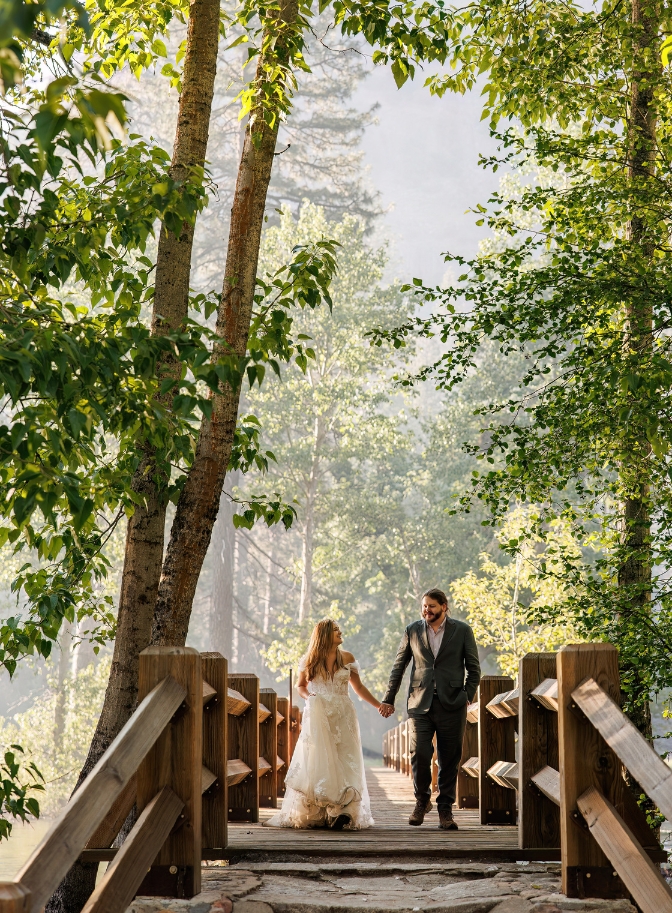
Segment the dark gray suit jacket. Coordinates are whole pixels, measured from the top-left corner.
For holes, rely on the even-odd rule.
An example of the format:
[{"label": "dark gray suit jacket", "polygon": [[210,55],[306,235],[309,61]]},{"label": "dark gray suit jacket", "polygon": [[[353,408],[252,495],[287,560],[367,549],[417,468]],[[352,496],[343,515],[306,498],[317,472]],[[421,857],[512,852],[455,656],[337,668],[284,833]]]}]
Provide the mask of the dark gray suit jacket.
[{"label": "dark gray suit jacket", "polygon": [[435,687],[440,704],[447,710],[458,709],[474,698],[481,676],[477,647],[472,629],[465,622],[447,617],[445,630],[438,654],[435,658],[429,645],[426,623],[423,618],[408,625],[403,635],[389,680],[388,689],[383,702],[393,705],[407,666],[412,661],[407,707],[409,714],[426,713],[431,706]]}]

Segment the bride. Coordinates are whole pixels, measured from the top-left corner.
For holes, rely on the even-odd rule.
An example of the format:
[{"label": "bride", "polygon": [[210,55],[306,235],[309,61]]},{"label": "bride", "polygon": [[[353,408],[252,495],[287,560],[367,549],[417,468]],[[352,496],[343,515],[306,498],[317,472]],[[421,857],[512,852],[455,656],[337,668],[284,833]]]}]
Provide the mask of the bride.
[{"label": "bride", "polygon": [[332,619],[324,619],[315,626],[308,649],[299,666],[298,692],[306,701],[302,723],[302,730],[285,780],[286,790],[281,809],[267,822],[265,826],[302,828],[329,827],[336,830],[368,828],[373,824],[365,775],[359,728],[355,708],[348,692],[349,683],[358,696],[377,709],[382,705],[360,681],[359,667],[352,654],[341,650],[342,636],[338,626]]}]

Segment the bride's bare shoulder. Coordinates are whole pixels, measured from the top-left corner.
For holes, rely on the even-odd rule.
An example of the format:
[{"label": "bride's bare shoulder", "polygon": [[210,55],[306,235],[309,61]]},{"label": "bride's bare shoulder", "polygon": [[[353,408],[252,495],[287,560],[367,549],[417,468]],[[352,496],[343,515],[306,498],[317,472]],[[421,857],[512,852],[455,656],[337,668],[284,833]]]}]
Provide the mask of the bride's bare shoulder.
[{"label": "bride's bare shoulder", "polygon": [[355,658],[353,654],[347,651],[342,651],[342,658],[345,665],[349,664],[355,661]]}]

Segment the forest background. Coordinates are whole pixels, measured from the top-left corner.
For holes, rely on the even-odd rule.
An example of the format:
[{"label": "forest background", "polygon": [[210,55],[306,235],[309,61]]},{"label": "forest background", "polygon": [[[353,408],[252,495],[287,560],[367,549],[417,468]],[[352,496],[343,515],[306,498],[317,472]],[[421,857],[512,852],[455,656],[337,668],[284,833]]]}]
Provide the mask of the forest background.
[{"label": "forest background", "polygon": [[[272,182],[261,262],[262,271],[276,269],[286,261],[294,245],[329,237],[340,241],[339,272],[332,288],[333,314],[324,309],[301,313],[296,324],[312,339],[316,356],[305,374],[291,365],[282,380],[246,391],[240,414],[255,414],[263,431],[263,442],[277,457],[266,473],[229,474],[213,538],[195,600],[187,642],[201,648],[220,649],[237,669],[257,672],[268,686],[284,680],[299,657],[314,619],[328,613],[338,617],[372,687],[382,688],[402,627],[416,616],[420,592],[434,584],[452,589],[456,610],[476,625],[486,668],[510,671],[524,650],[556,645],[574,636],[570,624],[530,627],[521,611],[535,602],[550,607],[561,595],[535,575],[535,562],[545,548],[530,532],[536,520],[533,508],[513,506],[498,533],[484,524],[483,509],[456,517],[447,510],[467,489],[477,462],[461,448],[464,441],[487,448],[477,411],[519,393],[521,366],[515,356],[504,357],[496,345],[486,347],[462,386],[438,393],[428,385],[413,389],[395,388],[392,377],[430,361],[437,355],[436,341],[420,339],[395,352],[370,345],[369,329],[392,330],[401,322],[425,314],[416,297],[400,288],[397,253],[386,242],[386,217],[374,183],[364,174],[360,145],[374,115],[357,95],[370,67],[360,52],[333,52],[318,42],[312,47],[313,75],[303,78],[295,109],[283,131]],[[53,784],[54,803],[67,795],[81,763],[106,678],[108,647],[96,655],[72,621],[59,635],[60,650],[50,662],[26,661],[15,677],[4,714],[4,739],[21,741]],[[240,57],[234,49],[220,61],[209,162],[217,191],[197,226],[192,286],[208,290],[217,265],[212,243],[226,234],[230,192],[242,138],[234,100],[239,88]],[[166,81],[150,73],[143,76],[141,98],[130,106],[132,132],[172,145],[175,104]],[[292,530],[273,527],[235,528],[232,516],[242,510],[234,499],[277,493],[298,507]],[[111,567],[106,593],[115,603],[124,531],[120,523],[106,545]],[[530,551],[514,560],[500,549],[500,541],[518,541],[525,530]],[[590,563],[591,554],[578,550],[567,527],[553,527],[557,542]],[[372,754],[378,749],[381,723],[366,716],[365,743]],[[2,571],[7,585],[20,560],[6,551]],[[456,277],[448,273],[440,277],[449,290]],[[132,81],[118,83],[133,96]],[[14,596],[5,592],[8,613]],[[45,747],[44,732],[54,733]]]}]

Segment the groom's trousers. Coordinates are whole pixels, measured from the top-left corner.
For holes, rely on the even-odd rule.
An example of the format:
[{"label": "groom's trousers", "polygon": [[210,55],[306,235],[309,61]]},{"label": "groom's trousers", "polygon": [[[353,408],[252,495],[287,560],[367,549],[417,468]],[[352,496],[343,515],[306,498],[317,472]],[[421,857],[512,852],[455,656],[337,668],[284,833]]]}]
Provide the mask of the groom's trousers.
[{"label": "groom's trousers", "polygon": [[437,806],[440,811],[451,812],[455,801],[457,777],[466,723],[467,705],[454,710],[445,710],[435,693],[430,709],[425,713],[413,715],[412,711],[409,715],[410,731],[410,749],[415,799],[427,801],[431,798],[432,775],[431,766],[434,748],[432,739],[436,733],[438,761],[438,789]]}]

